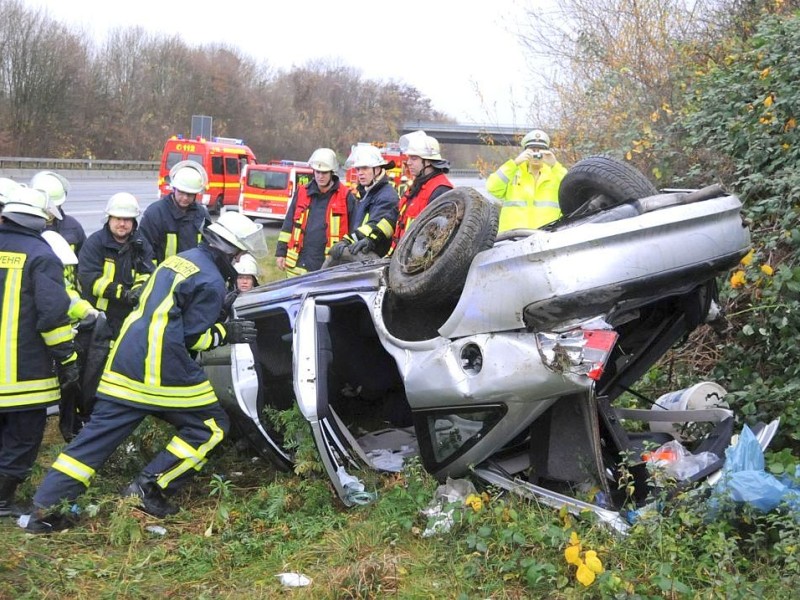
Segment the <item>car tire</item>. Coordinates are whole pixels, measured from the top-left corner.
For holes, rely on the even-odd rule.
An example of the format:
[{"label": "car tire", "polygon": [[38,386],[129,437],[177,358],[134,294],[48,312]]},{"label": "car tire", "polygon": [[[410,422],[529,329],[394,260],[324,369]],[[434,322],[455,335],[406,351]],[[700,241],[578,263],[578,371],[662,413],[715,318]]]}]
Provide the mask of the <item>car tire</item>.
[{"label": "car tire", "polygon": [[657,189],[641,172],[629,164],[606,155],[595,155],[582,159],[570,168],[561,183],[559,190],[559,204],[562,212],[566,217],[583,216],[604,210],[629,201],[657,194]]},{"label": "car tire", "polygon": [[492,247],[497,233],[499,212],[498,207],[473,188],[464,187],[450,190],[430,203],[413,222],[398,244],[391,258],[388,273],[389,288],[399,298],[422,305],[434,305],[457,297],[463,288],[470,265],[477,253]]}]

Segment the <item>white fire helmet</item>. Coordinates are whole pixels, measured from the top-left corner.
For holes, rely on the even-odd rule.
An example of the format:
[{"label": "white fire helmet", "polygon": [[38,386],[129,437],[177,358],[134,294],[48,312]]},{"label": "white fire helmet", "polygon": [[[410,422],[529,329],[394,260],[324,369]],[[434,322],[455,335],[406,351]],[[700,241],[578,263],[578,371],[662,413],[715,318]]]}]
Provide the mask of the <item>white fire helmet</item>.
[{"label": "white fire helmet", "polygon": [[247,217],[237,212],[228,211],[220,215],[217,221],[207,226],[207,230],[216,234],[227,242],[239,249],[250,253],[257,257],[266,257],[268,252],[261,225],[256,223]]},{"label": "white fire helmet", "polygon": [[250,275],[257,279],[259,272],[257,261],[251,254],[247,253],[240,256],[236,263],[233,265],[238,275]]},{"label": "white fire helmet", "polygon": [[70,189],[70,185],[68,181],[64,176],[52,171],[40,171],[33,176],[30,182],[30,187],[42,190],[46,193],[54,206],[59,207],[64,204]]},{"label": "white fire helmet", "polygon": [[169,174],[170,184],[173,190],[177,190],[189,194],[197,194],[203,192],[208,184],[208,176],[203,166],[196,162],[191,160],[187,160],[179,162],[172,167]]},{"label": "white fire helmet", "polygon": [[29,215],[47,220],[49,217],[48,209],[51,204],[47,194],[44,190],[21,186],[9,194],[6,199],[2,215],[20,214]]},{"label": "white fire helmet", "polygon": [[23,186],[23,185],[9,178],[4,177],[0,177],[0,207],[4,203],[9,196],[16,190]]},{"label": "white fire helmet", "polygon": [[135,219],[141,214],[138,201],[133,194],[126,192],[119,192],[112,195],[109,199],[106,206],[105,211],[106,216],[110,217],[127,218]]},{"label": "white fire helmet", "polygon": [[399,140],[400,148],[404,154],[434,161],[443,160],[441,155],[439,142],[434,138],[428,135],[422,130],[418,130],[405,135],[401,136]]},{"label": "white fire helmet", "polygon": [[345,168],[371,167],[376,168],[389,168],[389,163],[377,147],[369,144],[358,144],[352,148],[351,152],[345,163]]},{"label": "white fire helmet", "polygon": [[319,148],[315,150],[307,161],[313,170],[323,172],[337,172],[339,168],[338,160],[334,151],[329,148]]}]

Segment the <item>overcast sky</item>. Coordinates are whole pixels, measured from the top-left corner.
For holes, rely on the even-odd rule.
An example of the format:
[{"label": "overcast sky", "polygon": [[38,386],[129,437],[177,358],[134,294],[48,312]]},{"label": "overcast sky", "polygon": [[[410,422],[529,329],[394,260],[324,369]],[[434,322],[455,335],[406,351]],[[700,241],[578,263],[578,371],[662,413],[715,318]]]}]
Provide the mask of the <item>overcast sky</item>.
[{"label": "overcast sky", "polygon": [[514,30],[525,6],[543,4],[546,0],[498,0],[486,1],[444,0],[403,0],[395,2],[359,0],[333,2],[329,0],[270,0],[213,2],[174,0],[135,0],[123,2],[104,0],[24,0],[30,7],[46,7],[52,17],[64,23],[81,27],[100,41],[111,27],[139,25],[152,32],[179,33],[190,45],[218,41],[234,45],[257,60],[265,60],[275,67],[287,69],[317,58],[331,58],[358,69],[367,78],[385,80],[394,79],[411,84],[432,100],[433,107],[465,123],[528,124],[525,101],[529,67]]}]

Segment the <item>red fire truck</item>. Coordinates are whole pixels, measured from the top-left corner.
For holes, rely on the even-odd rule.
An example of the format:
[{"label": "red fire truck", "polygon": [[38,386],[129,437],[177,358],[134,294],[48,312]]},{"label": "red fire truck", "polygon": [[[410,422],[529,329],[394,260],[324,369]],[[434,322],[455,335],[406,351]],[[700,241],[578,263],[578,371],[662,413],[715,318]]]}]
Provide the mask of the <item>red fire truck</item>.
[{"label": "red fire truck", "polygon": [[[369,144],[379,148],[382,154],[387,161],[394,161],[394,168],[387,170],[387,176],[394,187],[396,188],[400,185],[402,176],[405,176],[410,179],[410,173],[406,165],[407,155],[403,154],[400,149],[399,143],[395,142],[370,142]],[[345,179],[347,184],[353,188],[357,187],[358,181],[355,168],[351,168],[346,170]]]},{"label": "red fire truck", "polygon": [[238,203],[240,213],[249,217],[283,221],[294,193],[297,187],[309,183],[313,177],[313,169],[305,162],[286,160],[276,160],[266,164],[256,164],[248,165],[243,169],[241,191]]},{"label": "red fire truck", "polygon": [[173,165],[183,160],[192,160],[202,165],[208,174],[208,188],[197,199],[209,208],[210,212],[218,214],[224,207],[237,206],[241,189],[240,185],[242,172],[245,166],[256,163],[256,157],[250,148],[240,139],[216,137],[209,140],[199,137],[192,140],[186,139],[181,135],[173,135],[166,143],[161,156],[158,187],[161,195],[170,193],[169,172]]}]

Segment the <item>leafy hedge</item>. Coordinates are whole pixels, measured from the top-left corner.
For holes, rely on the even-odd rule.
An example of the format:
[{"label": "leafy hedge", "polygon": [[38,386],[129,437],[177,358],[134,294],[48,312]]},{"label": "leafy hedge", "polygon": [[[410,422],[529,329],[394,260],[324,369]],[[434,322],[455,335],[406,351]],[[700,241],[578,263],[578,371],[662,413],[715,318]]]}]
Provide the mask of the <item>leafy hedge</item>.
[{"label": "leafy hedge", "polygon": [[800,133],[797,126],[800,118],[800,17],[768,15],[759,21],[752,36],[744,40],[729,40],[724,57],[697,72],[687,91],[685,110],[675,127],[681,128],[684,154],[696,157],[699,168],[692,176],[715,173],[742,198],[752,234],[753,249],[721,291],[732,329],[719,348],[721,356],[711,376],[731,390],[737,409],[750,421],[781,418],[781,436],[776,445],[800,449],[800,345],[796,342],[800,324],[800,231],[798,216],[800,209]]}]

